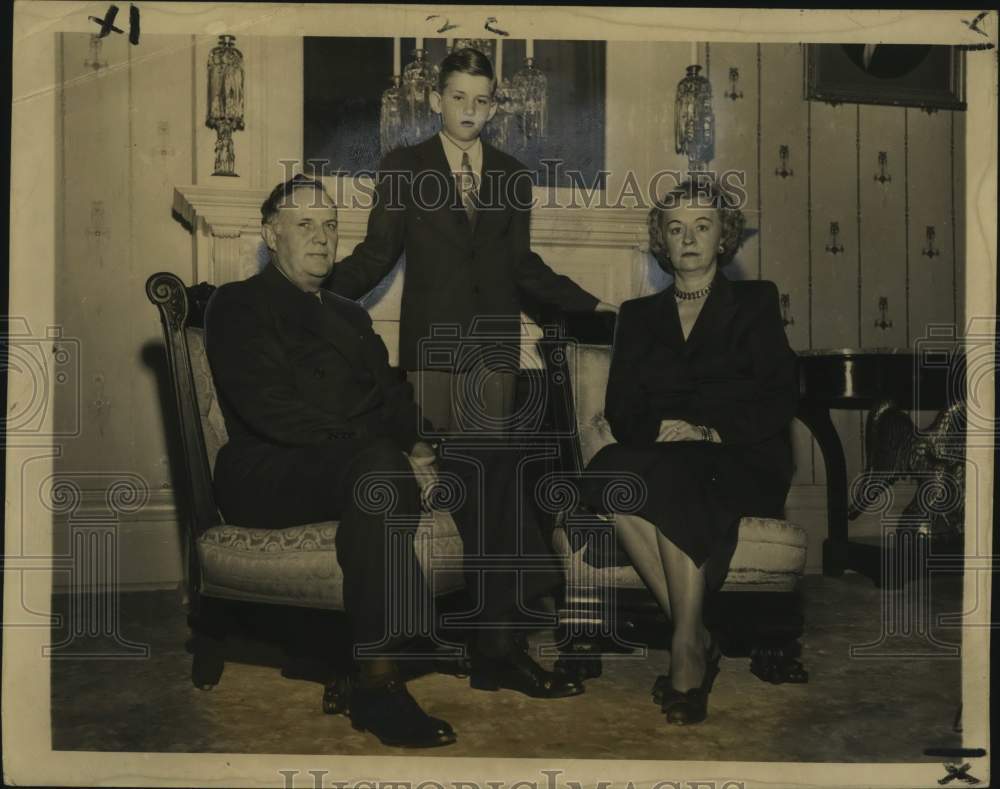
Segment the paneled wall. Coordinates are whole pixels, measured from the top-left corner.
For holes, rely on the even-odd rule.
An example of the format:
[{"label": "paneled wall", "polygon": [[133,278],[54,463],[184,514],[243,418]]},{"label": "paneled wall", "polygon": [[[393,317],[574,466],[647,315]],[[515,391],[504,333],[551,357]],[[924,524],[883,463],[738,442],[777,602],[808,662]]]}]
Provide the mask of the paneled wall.
[{"label": "paneled wall", "polygon": [[[65,442],[60,467],[72,474],[129,471],[145,477],[154,494],[145,515],[137,516],[133,542],[142,550],[126,561],[124,582],[163,582],[179,578],[179,560],[167,532],[149,525],[158,518],[172,526],[175,481],[170,470],[169,412],[164,416],[159,320],[142,292],[146,276],[161,269],[192,279],[195,257],[211,253],[205,227],[188,227],[173,212],[174,187],[188,185],[248,192],[267,188],[285,173],[281,160],[302,155],[301,41],[289,38],[241,38],[237,43],[247,59],[247,130],[235,134],[238,178],[212,177],[214,132],[204,127],[205,65],[213,37],[143,35],[142,48],[130,48],[124,35],[104,38],[96,57],[89,34],[60,35],[58,111],[61,131],[57,147],[62,197],[57,312],[66,336],[81,339],[82,399],[59,407],[82,410],[82,434]],[[772,279],[789,299],[788,337],[795,348],[911,346],[933,322],[953,323],[962,313],[964,114],[885,107],[822,104],[803,101],[803,50],[799,45],[703,44],[694,49],[713,85],[718,137],[715,168],[746,171],[748,225],[756,231],[734,264],[737,276]],[[610,190],[617,190],[629,173],[643,186],[657,170],[685,168],[672,146],[675,85],[692,59],[691,44],[613,42],[608,44],[606,148]],[[806,432],[795,429],[798,473],[789,508],[813,508],[821,521],[823,468]],[[862,416],[841,413],[836,419],[854,472],[861,464]],[[636,295],[663,279],[647,257],[648,277],[635,272],[642,259],[621,263]],[[231,243],[255,246],[254,234],[238,224],[227,229]],[[822,523],[811,534],[810,565],[817,566]],[[554,266],[572,265],[572,250],[565,247],[551,256]],[[880,298],[887,299],[889,327],[878,327]],[[780,146],[788,146],[787,175],[778,175]],[[926,256],[927,227],[934,227],[934,256]],[[884,182],[878,180],[880,151],[886,154]],[[730,68],[739,70],[732,99]],[[598,249],[587,258],[590,267],[602,257]]]},{"label": "paneled wall", "polygon": [[[191,277],[191,235],[171,217],[169,206],[175,183],[192,179],[194,121],[191,37],[143,34],[141,50],[130,46],[126,36],[110,36],[96,43],[86,34],[61,34],[57,48],[62,81],[58,107],[61,133],[58,143],[61,230],[57,255],[56,312],[65,336],[80,340],[80,400],[57,400],[57,413],[80,411],[80,435],[64,441],[55,469],[84,489],[84,505],[104,506],[100,487],[127,473],[142,476],[152,495],[139,523],[120,525],[123,583],[157,582],[177,572],[174,488],[163,409],[161,380],[164,364],[158,321],[142,289],[147,275],[165,269],[185,278]],[[57,546],[66,535],[57,528]]]},{"label": "paneled wall", "polygon": [[[800,44],[700,44],[695,53],[713,87],[717,140],[713,170],[744,172],[747,195],[747,225],[760,231],[749,239],[734,264],[737,277],[771,279],[789,300],[787,335],[794,349],[909,347],[933,324],[960,322],[964,272],[961,248],[963,173],[964,113],[812,102],[803,100],[804,48]],[[612,185],[622,184],[631,170],[644,185],[659,169],[684,169],[684,161],[673,152],[673,90],[693,57],[691,44],[611,42],[608,48],[608,162]],[[803,426],[794,429],[798,486],[825,482],[822,460]],[[850,475],[862,468],[863,413],[840,412],[833,415],[847,454]],[[927,256],[927,227],[934,227],[934,254]],[[879,300],[887,299],[887,326],[882,327]],[[885,180],[880,180],[879,154],[885,153]],[[838,224],[837,239],[831,243],[831,223]],[[787,166],[780,159],[781,147],[787,147]],[[917,415],[927,422],[932,414]]]}]

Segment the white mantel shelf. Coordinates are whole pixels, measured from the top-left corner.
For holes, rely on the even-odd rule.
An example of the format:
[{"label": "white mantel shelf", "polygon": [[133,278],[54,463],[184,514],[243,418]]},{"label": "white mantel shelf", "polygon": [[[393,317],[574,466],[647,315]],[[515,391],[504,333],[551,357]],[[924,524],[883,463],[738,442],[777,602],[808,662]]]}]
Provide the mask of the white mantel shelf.
[{"label": "white mantel shelf", "polygon": [[[532,212],[531,245],[555,271],[568,276],[602,300],[617,303],[656,290],[656,266],[648,252],[647,214],[643,208],[567,208],[545,205],[546,193],[536,191],[536,207]],[[270,190],[248,188],[228,182],[174,187],[173,209],[193,230],[195,255],[191,281],[218,285],[247,278],[258,271],[267,256],[260,235],[260,208]],[[402,276],[390,275],[364,301],[389,349],[391,362],[398,348],[398,325],[404,270]],[[369,209],[348,207],[340,209],[338,259],[348,255],[365,236]],[[533,337],[540,335],[540,330],[524,315],[524,366],[538,366],[528,356]]]},{"label": "white mantel shelf", "polygon": [[[539,203],[532,213],[532,245],[646,250],[648,246],[646,211],[640,208],[569,208],[545,205],[540,197]],[[232,237],[258,231],[260,224],[260,206],[268,195],[268,190],[193,185],[175,187],[173,209],[194,228],[203,229],[214,237]],[[368,213],[367,208],[341,208],[339,220],[342,239],[360,241],[364,235]]]}]

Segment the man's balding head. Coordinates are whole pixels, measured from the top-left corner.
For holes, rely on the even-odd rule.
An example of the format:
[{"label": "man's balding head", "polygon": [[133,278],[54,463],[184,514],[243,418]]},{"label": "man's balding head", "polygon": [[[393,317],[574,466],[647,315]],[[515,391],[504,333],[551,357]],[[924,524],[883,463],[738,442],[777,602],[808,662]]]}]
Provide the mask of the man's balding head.
[{"label": "man's balding head", "polygon": [[338,238],[336,207],[320,181],[300,175],[275,186],[261,207],[262,223],[262,235],[271,253],[273,262],[293,284],[305,292],[315,293],[329,275],[334,263]]}]

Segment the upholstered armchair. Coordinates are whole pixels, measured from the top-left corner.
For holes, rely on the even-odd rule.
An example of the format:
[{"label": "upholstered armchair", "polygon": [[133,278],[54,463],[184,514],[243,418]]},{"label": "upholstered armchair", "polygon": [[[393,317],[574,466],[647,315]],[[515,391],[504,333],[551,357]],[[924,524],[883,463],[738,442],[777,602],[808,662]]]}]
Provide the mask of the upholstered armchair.
[{"label": "upholstered armchair", "polygon": [[[746,517],[740,522],[738,544],[722,590],[707,602],[707,615],[721,636],[722,648],[729,655],[750,655],[752,672],[769,682],[805,681],[806,675],[797,659],[803,623],[799,587],[806,559],[806,534],[801,528],[781,519]],[[594,523],[606,518],[567,506],[562,509],[553,538],[555,550],[562,556],[567,579],[565,602],[561,615],[565,668],[593,676],[600,674],[599,654],[602,649],[627,648],[628,633],[620,628],[629,618],[628,603],[641,600],[648,606],[655,605],[606,523]],[[555,432],[561,437],[562,476],[567,479],[580,474],[597,451],[614,440],[603,412],[614,328],[614,315],[572,315],[552,323],[561,327],[539,345],[547,366]],[[566,503],[572,496],[568,487],[548,498]],[[622,484],[618,493],[628,499],[628,484]]]},{"label": "upholstered armchair", "polygon": [[[335,538],[338,523],[331,521],[281,529],[252,529],[224,522],[216,505],[212,487],[212,472],[218,451],[228,440],[204,346],[204,311],[214,287],[205,283],[188,288],[172,273],[156,273],[146,282],[146,293],[160,313],[183,450],[183,543],[185,554],[185,580],[193,638],[192,682],[204,690],[219,683],[224,667],[224,638],[228,627],[223,617],[216,616],[213,601],[239,601],[335,611],[343,611],[342,574],[336,558]],[[455,523],[447,512],[425,514],[415,536],[415,549],[436,597],[462,589],[461,561],[462,545]],[[325,687],[324,710],[330,713],[342,711],[344,704],[343,677],[333,674]],[[415,466],[418,476],[427,473]]]}]

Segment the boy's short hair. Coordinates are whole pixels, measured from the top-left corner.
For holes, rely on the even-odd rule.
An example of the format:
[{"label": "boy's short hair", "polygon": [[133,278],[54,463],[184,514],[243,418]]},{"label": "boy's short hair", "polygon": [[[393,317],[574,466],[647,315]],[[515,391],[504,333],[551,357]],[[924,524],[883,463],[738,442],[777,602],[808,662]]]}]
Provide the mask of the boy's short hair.
[{"label": "boy's short hair", "polygon": [[438,92],[443,93],[446,87],[448,78],[455,73],[463,73],[475,76],[484,76],[491,80],[491,95],[496,91],[497,82],[492,62],[482,51],[471,48],[462,48],[454,51],[445,57],[439,67]]},{"label": "boy's short hair", "polygon": [[275,218],[281,208],[292,207],[292,195],[295,190],[301,188],[311,189],[322,192],[332,203],[332,199],[321,181],[302,174],[297,174],[292,178],[275,186],[261,206],[262,224],[267,224]]}]

